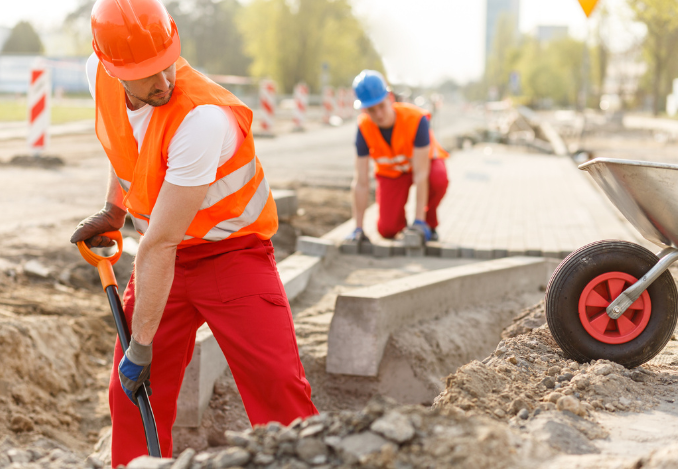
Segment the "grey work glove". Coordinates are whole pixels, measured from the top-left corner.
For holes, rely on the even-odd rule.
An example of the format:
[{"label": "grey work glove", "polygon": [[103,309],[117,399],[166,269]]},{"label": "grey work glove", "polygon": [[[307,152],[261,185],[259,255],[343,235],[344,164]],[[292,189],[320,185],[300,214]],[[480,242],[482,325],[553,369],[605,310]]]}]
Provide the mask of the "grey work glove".
[{"label": "grey work glove", "polygon": [[119,231],[124,225],[127,212],[121,208],[107,202],[102,210],[80,222],[71,237],[70,242],[75,244],[80,241],[85,241],[88,246],[93,247],[110,247],[116,244],[114,241],[107,237],[99,236],[100,234],[111,231]]},{"label": "grey work glove", "polygon": [[145,384],[149,396],[151,395],[150,382],[150,367],[152,359],[152,344],[146,345],[142,345],[132,338],[129,346],[118,367],[118,372],[121,385],[128,398],[138,407],[138,401],[136,395],[139,388]]}]

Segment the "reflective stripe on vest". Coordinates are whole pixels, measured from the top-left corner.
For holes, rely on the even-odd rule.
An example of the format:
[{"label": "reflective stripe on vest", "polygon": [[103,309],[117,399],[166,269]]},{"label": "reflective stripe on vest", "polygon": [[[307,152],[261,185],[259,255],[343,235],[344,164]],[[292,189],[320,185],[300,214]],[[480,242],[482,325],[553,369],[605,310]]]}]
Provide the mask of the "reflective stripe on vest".
[{"label": "reflective stripe on vest", "polygon": [[[270,188],[265,177],[261,181],[255,193],[249,201],[241,215],[221,222],[208,231],[202,238],[208,241],[219,241],[228,238],[234,233],[256,221],[262,213],[270,195]],[[189,236],[185,236],[184,240],[193,239]]]},{"label": "reflective stripe on vest", "polygon": [[125,180],[119,177],[117,178],[122,188],[125,192],[128,192],[131,186],[131,182]]},{"label": "reflective stripe on vest", "polygon": [[376,158],[375,159],[376,162],[380,164],[387,164],[394,165],[408,161],[408,157],[404,155],[399,155],[392,157],[384,156]]},{"label": "reflective stripe on vest", "polygon": [[240,168],[218,180],[211,185],[201,206],[200,210],[206,209],[214,205],[226,197],[236,192],[244,187],[255,176],[257,163],[256,158],[253,158],[251,161]]}]

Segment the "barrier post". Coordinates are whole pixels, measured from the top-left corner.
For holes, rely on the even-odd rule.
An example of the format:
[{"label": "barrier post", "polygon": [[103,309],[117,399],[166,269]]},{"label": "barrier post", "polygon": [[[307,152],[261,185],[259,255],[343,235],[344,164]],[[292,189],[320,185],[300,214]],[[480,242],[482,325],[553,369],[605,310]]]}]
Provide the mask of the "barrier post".
[{"label": "barrier post", "polygon": [[30,79],[27,97],[28,107],[28,126],[29,126],[27,142],[30,154],[37,157],[45,150],[49,140],[50,110],[51,80],[51,75],[50,71],[44,64],[36,63],[32,68],[30,72]]},{"label": "barrier post", "polygon": [[272,136],[273,134],[276,103],[276,86],[274,81],[269,79],[262,79],[260,82],[259,92],[260,102],[260,106],[262,111],[261,122],[261,127],[264,135]]},{"label": "barrier post", "polygon": [[295,105],[293,121],[294,119],[294,131],[303,131],[306,118],[306,114],[308,105],[308,96],[309,92],[308,87],[305,83],[298,83],[294,89],[294,101]]},{"label": "barrier post", "polygon": [[323,102],[323,123],[330,125],[331,116],[335,115],[335,92],[334,88],[330,86],[327,86],[323,88],[322,96]]}]

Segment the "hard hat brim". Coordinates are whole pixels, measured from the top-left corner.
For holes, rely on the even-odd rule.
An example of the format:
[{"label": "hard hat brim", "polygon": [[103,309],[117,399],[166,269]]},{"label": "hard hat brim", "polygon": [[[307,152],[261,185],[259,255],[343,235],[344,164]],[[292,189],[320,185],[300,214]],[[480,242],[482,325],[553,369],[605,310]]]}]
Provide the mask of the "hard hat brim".
[{"label": "hard hat brim", "polygon": [[354,109],[358,110],[368,108],[378,104],[385,100],[388,96],[388,91],[381,96],[371,100],[363,101],[356,99],[354,102]]},{"label": "hard hat brim", "polygon": [[110,76],[126,81],[136,80],[146,78],[156,74],[166,69],[176,62],[180,56],[181,52],[181,45],[177,29],[175,29],[172,36],[172,42],[168,48],[159,52],[157,56],[138,64],[126,64],[121,66],[115,65],[104,57],[97,54],[103,66]]}]

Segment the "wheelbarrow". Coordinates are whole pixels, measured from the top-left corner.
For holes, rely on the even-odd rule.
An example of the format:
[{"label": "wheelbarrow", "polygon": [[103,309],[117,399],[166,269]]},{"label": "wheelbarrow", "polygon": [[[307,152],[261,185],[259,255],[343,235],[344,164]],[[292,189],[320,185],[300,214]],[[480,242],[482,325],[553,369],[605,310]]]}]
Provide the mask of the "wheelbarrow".
[{"label": "wheelbarrow", "polygon": [[[130,334],[118,292],[118,286],[112,266],[120,257],[122,253],[122,235],[119,231],[103,233],[102,235],[115,241],[117,246],[117,252],[109,257],[100,256],[96,254],[88,247],[84,241],[78,242],[77,246],[81,254],[86,261],[97,268],[105,292],[106,292],[116,327],[117,332],[123,353],[128,349],[130,340]],[[162,458],[155,420],[149,400],[149,395],[145,384],[138,389],[136,396],[146,438],[148,452],[149,456]]]},{"label": "wheelbarrow", "polygon": [[552,276],[546,290],[546,318],[553,337],[569,358],[582,362],[598,359],[608,359],[630,368],[638,366],[650,360],[664,348],[674,332],[678,316],[678,292],[669,268],[678,258],[678,165],[606,158],[597,158],[578,166],[587,171],[611,201],[639,232],[643,237],[661,248],[657,254],[637,244],[624,241],[598,241],[579,248],[564,259]]}]

